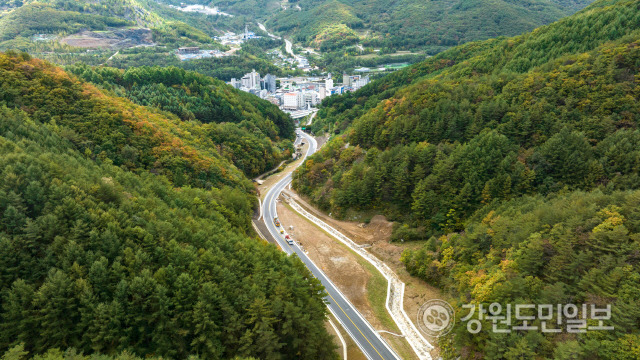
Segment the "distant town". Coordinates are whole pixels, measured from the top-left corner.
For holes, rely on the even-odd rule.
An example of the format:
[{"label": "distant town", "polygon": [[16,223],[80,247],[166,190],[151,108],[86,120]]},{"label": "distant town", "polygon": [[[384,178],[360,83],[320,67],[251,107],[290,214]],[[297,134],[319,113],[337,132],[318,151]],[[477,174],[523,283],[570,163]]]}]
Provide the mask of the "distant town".
[{"label": "distant town", "polygon": [[[393,71],[409,65],[405,63],[378,66],[374,69],[364,67],[353,70],[359,74],[351,75],[344,73],[340,82],[334,80],[331,73],[321,76],[277,77],[271,74],[267,74],[263,77],[254,70],[239,79],[233,78],[228,84],[240,90],[253,94],[278,106],[283,111],[291,114],[292,118],[301,118],[317,110],[316,106],[326,97],[358,90],[370,82],[369,73]],[[224,45],[232,46],[232,50],[225,52],[218,50],[207,50],[196,47],[182,47],[176,50],[176,54],[181,61],[197,59],[231,56],[245,41],[262,38],[253,32],[245,25],[244,33],[238,34],[228,32],[214,39]],[[275,66],[284,67],[293,67],[306,72],[319,69],[311,65],[307,57],[293,52],[293,43],[285,38],[285,52],[275,48],[267,53],[273,57]],[[187,9],[183,7],[183,11],[220,11],[216,8],[195,7]],[[259,28],[266,33],[271,39],[283,39],[268,32],[262,24],[258,23]],[[316,53],[311,49],[302,49],[307,53]]]},{"label": "distant town", "polygon": [[279,106],[281,110],[292,114],[293,118],[305,116],[312,110],[325,98],[332,95],[355,91],[366,85],[370,82],[369,76],[343,74],[341,84],[335,84],[331,74],[319,77],[288,77],[278,78],[270,73],[262,77],[254,70],[246,74],[240,79],[232,78],[229,84],[237,89],[248,92]]}]

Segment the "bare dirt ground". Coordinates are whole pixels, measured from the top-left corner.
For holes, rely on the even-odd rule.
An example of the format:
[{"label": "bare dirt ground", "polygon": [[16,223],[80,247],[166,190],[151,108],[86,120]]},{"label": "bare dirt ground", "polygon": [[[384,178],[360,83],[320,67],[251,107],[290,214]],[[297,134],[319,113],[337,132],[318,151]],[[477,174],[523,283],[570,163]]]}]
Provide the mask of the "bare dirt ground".
[{"label": "bare dirt ground", "polygon": [[[382,294],[375,300],[383,304],[386,294],[386,282],[380,273],[376,276],[382,280],[382,285],[374,279],[371,272],[376,270],[366,268],[362,264],[367,261],[361,258],[346,247],[288,207],[280,200],[277,206],[279,219],[290,235],[300,244],[315,264],[320,267],[331,280],[375,329],[398,333],[397,328],[388,326],[389,321],[393,324],[391,319],[383,309],[387,317],[386,322],[381,321],[380,314],[376,312],[370,301],[372,292],[376,291]],[[416,358],[408,343],[404,339],[385,333],[380,334],[387,342],[403,359],[411,360]],[[352,346],[348,346],[348,357],[359,359],[365,357],[352,340]],[[293,224],[293,229],[289,228]]]},{"label": "bare dirt ground", "polygon": [[316,136],[315,138],[318,144],[318,148],[321,148],[328,140],[329,139],[329,135],[327,134],[322,135],[324,136]]},{"label": "bare dirt ground", "polygon": [[350,301],[375,328],[381,328],[382,324],[377,320],[367,297],[366,285],[371,276],[357,261],[356,256],[340,245],[320,229],[308,222],[286,206],[280,201],[277,205],[279,219],[288,232],[303,248],[308,254],[312,261],[334,282]]},{"label": "bare dirt ground", "polygon": [[94,32],[96,31],[84,31],[61,38],[60,43],[75,47],[86,48],[124,48],[142,45],[153,45],[152,33],[149,29],[141,28],[133,28],[129,29],[116,29],[108,31]]},{"label": "bare dirt ground", "polygon": [[87,36],[74,35],[63,38],[59,41],[62,43],[71,46],[75,47],[88,48],[100,48],[111,47],[117,43],[118,41],[114,39],[100,38],[93,37]]},{"label": "bare dirt ground", "polygon": [[[394,271],[406,285],[405,290],[404,309],[417,327],[417,316],[419,308],[427,301],[431,299],[444,299],[438,289],[419,279],[409,275],[400,259],[402,252],[406,249],[412,249],[420,247],[423,243],[389,243],[393,224],[385,219],[383,215],[377,215],[372,218],[369,224],[336,220],[319,211],[309,204],[307,200],[287,188],[286,194],[294,198],[299,204],[319,218],[357,243],[372,245],[368,250],[391,267]],[[437,346],[436,340],[423,334],[432,345]]]}]

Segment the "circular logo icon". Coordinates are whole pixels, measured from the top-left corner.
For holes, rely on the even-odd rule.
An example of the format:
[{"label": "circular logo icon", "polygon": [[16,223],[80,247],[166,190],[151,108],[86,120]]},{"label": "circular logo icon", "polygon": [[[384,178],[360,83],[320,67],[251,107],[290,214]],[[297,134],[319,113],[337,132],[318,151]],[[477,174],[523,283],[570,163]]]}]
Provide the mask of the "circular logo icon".
[{"label": "circular logo icon", "polygon": [[434,299],[427,302],[421,306],[418,312],[418,324],[420,329],[426,334],[433,337],[439,337],[445,335],[450,332],[454,325],[455,315],[453,308],[450,304],[443,300]]}]

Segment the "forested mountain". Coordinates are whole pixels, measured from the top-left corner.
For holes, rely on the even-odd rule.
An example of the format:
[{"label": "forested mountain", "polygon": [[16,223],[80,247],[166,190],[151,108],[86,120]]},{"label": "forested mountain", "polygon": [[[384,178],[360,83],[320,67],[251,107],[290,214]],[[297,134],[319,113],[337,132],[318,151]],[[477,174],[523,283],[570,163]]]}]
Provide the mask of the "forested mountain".
[{"label": "forested mountain", "polygon": [[80,64],[113,66],[124,69],[143,66],[174,66],[192,70],[227,81],[234,77],[238,78],[254,69],[263,74],[269,73],[280,75],[296,73],[295,69],[285,69],[275,66],[266,50],[277,48],[285,43],[265,38],[244,43],[242,48],[231,52],[232,56],[182,61],[174,54],[179,47],[197,46],[203,49],[226,51],[231,50],[213,38],[228,31],[241,32],[248,23],[253,31],[259,31],[255,19],[242,16],[228,17],[181,11],[156,0],[100,0],[96,1],[80,0],[46,0],[0,1],[0,51],[12,50],[28,52],[33,56],[62,65]]},{"label": "forested mountain", "polygon": [[[515,304],[575,304],[602,309],[611,304],[610,318],[602,322],[614,329],[605,331],[587,330],[583,333],[567,332],[568,320],[554,311],[552,321],[546,321],[546,329],[563,329],[559,334],[541,333],[542,325],[539,317],[529,325],[538,327],[532,331],[492,332],[493,324],[490,319],[481,319],[482,332],[475,334],[469,333],[466,322],[458,322],[453,335],[438,341],[447,359],[455,359],[459,354],[464,359],[488,359],[629,360],[638,359],[640,355],[640,221],[638,210],[640,203],[640,190],[625,191],[597,189],[592,191],[568,191],[558,196],[531,195],[494,203],[478,212],[467,222],[463,232],[430,239],[422,249],[403,253],[402,260],[410,273],[446,290],[458,312],[457,320],[467,316],[470,310],[459,308],[463,304],[501,304],[503,317],[508,303],[514,312]],[[581,311],[589,327],[598,325],[598,321]],[[512,315],[512,326],[523,324]],[[499,329],[510,328],[500,323]],[[478,320],[477,308],[473,319]]]},{"label": "forested mountain", "polygon": [[134,24],[126,20],[112,16],[107,16],[95,14],[82,14],[76,11],[60,10],[56,10],[49,6],[44,4],[35,3],[22,6],[0,18],[0,39],[3,41],[13,39],[19,36],[28,37],[38,33],[54,33],[65,32],[69,33],[78,31],[83,28],[88,28],[98,30],[103,30],[110,26],[113,27],[121,27]]},{"label": "forested mountain", "polygon": [[640,130],[640,2],[627,0],[601,0],[575,15],[524,35],[462,45],[373,83],[355,93],[325,100],[315,127],[339,134],[294,174],[294,187],[326,210],[340,216],[383,212],[396,221],[393,240],[429,240],[423,250],[405,253],[404,260],[410,272],[444,288],[458,303],[556,303],[556,298],[567,302],[597,304],[614,303],[620,313],[614,316],[616,332],[564,336],[522,332],[471,336],[461,327],[453,343],[463,358],[514,359],[539,357],[561,359],[637,359],[638,333],[640,329],[640,314],[626,309],[638,307],[637,284],[640,272],[638,227],[635,201],[640,184]]},{"label": "forested mountain", "polygon": [[[35,48],[47,45],[47,41],[30,41],[31,36],[41,34],[60,38],[81,31],[101,31],[117,29],[125,29],[129,27],[148,28],[153,30],[155,41],[164,45],[179,41],[185,46],[191,44],[209,44],[213,42],[210,36],[215,32],[209,27],[204,31],[197,29],[171,15],[181,16],[179,11],[158,13],[158,5],[147,0],[101,0],[97,1],[43,0],[37,1],[12,2],[4,3],[5,12],[0,17],[0,47],[4,49],[10,48],[22,50],[26,47]],[[57,46],[58,51],[65,48],[61,46]],[[182,20],[190,19],[186,15]]]},{"label": "forested mountain", "polygon": [[236,90],[221,81],[194,72],[172,67],[152,67],[130,68],[126,71],[105,67],[92,68],[85,65],[69,66],[69,71],[88,81],[125,96],[140,105],[153,107],[176,114],[183,122],[195,122],[197,131],[248,176],[252,177],[270,170],[283,160],[290,158],[293,150],[291,140],[294,135],[294,125],[290,117],[282,112],[274,105],[251,94]]},{"label": "forested mountain", "polygon": [[55,34],[59,33],[68,34],[84,29],[97,30],[104,30],[108,27],[119,27],[136,25],[151,26],[160,24],[161,20],[154,14],[147,11],[134,0],[103,0],[99,3],[80,1],[56,0],[47,1],[29,1],[4,3],[8,11],[0,17],[0,38],[4,41],[18,37],[29,37],[35,34]]},{"label": "forested mountain", "polygon": [[[40,122],[53,122],[66,128],[66,136],[78,146],[79,150],[96,158],[110,158],[114,164],[134,171],[146,170],[165,175],[178,186],[187,185],[202,187],[232,186],[249,190],[252,186],[242,173],[236,169],[224,155],[240,164],[246,162],[245,171],[249,174],[258,173],[270,163],[279,162],[283,152],[274,152],[268,136],[282,140],[292,136],[292,122],[267,102],[240,94],[226,85],[219,86],[218,94],[202,94],[202,101],[219,102],[220,109],[227,108],[236,124],[202,123],[198,121],[182,121],[175,115],[136,105],[130,101],[112,96],[106,96],[93,86],[74,79],[60,69],[37,60],[19,61],[14,57],[5,57],[0,67],[4,72],[0,80],[6,90],[2,99],[8,107],[18,107]],[[129,74],[142,83],[144,76],[166,76],[166,81],[188,81],[196,88],[199,75],[175,68],[130,70]],[[221,150],[225,144],[214,141],[225,134],[242,133],[250,132],[261,141],[255,145],[240,136],[236,151]],[[179,101],[179,91],[172,94],[167,91],[162,98],[168,102]],[[246,108],[246,116],[241,118],[232,108],[234,104]],[[122,74],[119,70],[111,69],[111,74]],[[199,77],[204,80],[213,83],[213,79]],[[110,70],[104,68],[103,73],[107,74]]]},{"label": "forested mountain", "polygon": [[[419,0],[302,0],[289,3],[288,10],[279,12],[269,20],[268,25],[276,30],[292,36],[296,40],[329,49],[359,41],[366,45],[378,47],[386,47],[400,50],[415,49],[428,49],[434,52],[466,42],[491,38],[504,35],[511,36],[517,35],[571,14],[589,4],[592,0],[563,1],[551,0],[529,0],[525,1],[489,0],[424,1]],[[236,7],[246,2],[234,2]]]},{"label": "forested mountain", "polygon": [[[219,132],[250,132],[257,137],[286,135],[290,128],[283,123],[269,125],[265,117],[274,115],[264,104],[242,97],[211,79],[176,69],[135,69],[125,73],[112,69],[75,68],[85,76],[102,77],[105,87],[112,86],[112,92],[96,88],[53,66],[23,54],[0,54],[0,297],[0,353],[11,349],[12,359],[22,358],[22,349],[31,356],[49,351],[44,358],[69,358],[60,351],[127,358],[138,357],[188,358],[232,358],[239,356],[280,359],[312,358],[335,359],[332,342],[324,327],[325,313],[321,284],[310,275],[301,262],[250,236],[249,222],[255,200],[251,183],[219,152],[226,145],[214,142]],[[226,106],[234,104],[246,108],[246,120],[226,125],[179,118],[169,112],[138,105],[112,94],[117,91],[153,102],[155,92],[143,90],[145,77],[162,76],[176,92],[157,90],[158,95],[171,104],[186,93]],[[135,96],[130,94],[130,77],[141,84]],[[189,109],[195,117],[201,116],[197,107]],[[175,110],[161,101],[159,106]]]},{"label": "forested mountain", "polygon": [[[632,175],[633,167],[619,173],[602,164],[604,174],[584,168],[568,172],[564,177],[554,171],[564,172],[558,161],[547,157],[560,155],[551,146],[572,144],[579,153],[583,143],[586,147],[605,146],[607,136],[620,136],[619,129],[633,130],[637,114],[636,43],[640,21],[639,3],[629,1],[600,1],[583,12],[523,36],[469,44],[453,49],[407,69],[397,72],[354,93],[325,100],[316,120],[316,128],[344,133],[313,158],[314,166],[301,170],[299,186],[305,192],[313,191],[315,200],[336,212],[352,207],[371,208],[377,203],[393,204],[389,211],[401,214],[412,208],[426,211],[418,219],[429,219],[428,229],[438,232],[445,227],[447,213],[453,208],[460,219],[464,219],[482,204],[499,195],[498,174],[505,182],[508,176],[513,183],[507,187],[524,194],[531,184],[533,191],[553,192],[566,186],[575,187],[593,186],[603,183],[612,185]],[[386,180],[395,172],[407,175],[408,184],[393,184]],[[582,154],[587,162],[603,156],[596,148]],[[473,206],[465,208],[452,207],[459,195],[471,199],[457,202]],[[416,189],[438,192],[436,197],[417,195]],[[595,177],[590,184],[580,182],[586,172]],[[418,197],[437,201],[430,205],[418,205]],[[435,170],[456,171],[456,177],[434,173]],[[352,175],[360,181],[340,181],[345,175]],[[477,147],[496,153],[474,154]],[[419,184],[412,173],[418,165],[417,177],[426,179]],[[467,160],[470,165],[482,167],[474,170],[461,166]],[[467,178],[470,173],[486,175]],[[352,173],[371,170],[377,173]],[[376,191],[381,185],[388,191]],[[468,180],[471,188],[463,189]],[[423,189],[428,179],[432,184]],[[575,41],[583,36],[588,40]],[[476,160],[486,158],[487,163]]]},{"label": "forested mountain", "polygon": [[[95,354],[87,355],[79,353],[76,349],[67,349],[66,351],[62,351],[59,349],[52,349],[43,354],[38,354],[30,356],[28,352],[25,350],[23,345],[16,345],[5,353],[2,358],[2,360],[25,360],[29,359],[36,360],[68,360],[70,359],[83,360],[139,360],[146,359],[151,360],[162,359],[162,357],[147,357],[143,358],[133,355],[126,351],[117,355],[109,356],[101,354]],[[256,358],[250,357],[246,358],[242,357],[237,357],[233,360],[253,360]]]}]

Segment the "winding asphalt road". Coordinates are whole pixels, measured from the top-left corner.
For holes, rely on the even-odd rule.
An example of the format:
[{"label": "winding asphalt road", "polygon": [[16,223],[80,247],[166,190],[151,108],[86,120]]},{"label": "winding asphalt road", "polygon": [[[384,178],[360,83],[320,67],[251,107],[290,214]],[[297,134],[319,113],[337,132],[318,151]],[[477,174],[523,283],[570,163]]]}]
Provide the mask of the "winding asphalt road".
[{"label": "winding asphalt road", "polygon": [[[316,278],[318,278],[326,290],[327,295],[325,300],[329,309],[338,320],[354,341],[368,358],[374,360],[382,359],[386,360],[399,359],[374,329],[328,278],[310,259],[300,248],[297,244],[289,245],[284,238],[285,234],[280,234],[280,228],[276,227],[273,220],[277,217],[276,200],[285,187],[291,183],[293,177],[289,174],[272,187],[268,192],[262,205],[263,220],[270,234],[288,255],[296,254]],[[305,158],[317,151],[317,143],[314,138],[298,129],[297,133],[310,144]],[[296,143],[300,142],[299,138]]]}]

